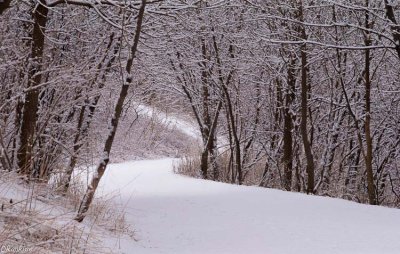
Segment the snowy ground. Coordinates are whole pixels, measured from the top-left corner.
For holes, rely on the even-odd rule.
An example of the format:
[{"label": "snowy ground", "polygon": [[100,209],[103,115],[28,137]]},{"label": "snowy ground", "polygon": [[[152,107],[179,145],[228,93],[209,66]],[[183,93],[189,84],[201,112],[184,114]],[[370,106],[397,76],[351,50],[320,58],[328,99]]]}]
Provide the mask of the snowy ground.
[{"label": "snowy ground", "polygon": [[[30,253],[34,254],[55,253],[112,253],[112,250],[102,244],[104,238],[110,235],[117,237],[119,233],[129,234],[125,224],[116,220],[119,213],[110,202],[102,202],[101,199],[97,199],[87,219],[82,223],[78,223],[72,219],[76,216],[76,205],[78,205],[80,199],[74,199],[69,195],[65,197],[56,194],[47,184],[32,182],[28,184],[17,174],[2,171],[0,175],[0,253]],[[112,218],[112,220],[107,220],[107,218]],[[112,216],[106,213],[112,213]]]},{"label": "snowy ground", "polygon": [[111,165],[101,182],[101,192],[106,193],[120,192],[120,202],[126,206],[127,220],[134,226],[136,242],[129,239],[108,239],[108,245],[119,253],[169,253],[173,254],[186,253],[210,253],[287,254],[292,253],[347,254],[396,254],[400,253],[400,210],[363,205],[341,200],[253,187],[237,186],[190,178],[174,174],[172,171],[173,159],[138,161]]}]

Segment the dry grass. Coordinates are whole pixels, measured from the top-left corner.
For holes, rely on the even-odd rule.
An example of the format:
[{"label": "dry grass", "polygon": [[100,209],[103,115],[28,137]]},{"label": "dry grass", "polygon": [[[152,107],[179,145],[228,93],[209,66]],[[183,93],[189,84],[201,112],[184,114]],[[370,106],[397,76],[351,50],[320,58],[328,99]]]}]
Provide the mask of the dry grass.
[{"label": "dry grass", "polygon": [[[102,242],[107,234],[117,237],[126,234],[132,236],[133,233],[125,219],[125,208],[114,205],[113,197],[96,198],[88,214],[87,219],[84,223],[78,223],[73,220],[85,189],[85,185],[74,183],[71,187],[69,192],[64,196],[59,195],[47,185],[32,182],[28,184],[21,180],[17,174],[3,172],[0,176],[0,246],[15,248],[25,248],[16,251],[18,253],[112,253],[111,249],[105,248]],[[15,251],[11,249],[10,253]]]},{"label": "dry grass", "polygon": [[173,164],[173,169],[175,173],[184,175],[192,177],[200,177],[200,158],[199,156],[195,156],[185,155],[185,156],[181,158],[178,162]]},{"label": "dry grass", "polygon": [[[200,178],[201,176],[200,167],[201,163],[200,158],[200,147],[190,149],[174,166],[174,172],[180,174],[192,177]],[[265,159],[261,160],[255,160],[251,155],[247,158],[250,163],[246,163],[243,168],[245,178],[244,185],[259,185],[261,179],[265,169]],[[219,155],[217,161],[218,166],[219,170],[219,177],[218,181],[232,183],[232,167],[231,156],[228,152],[224,152]],[[209,165],[209,178],[212,179],[212,165]]]}]

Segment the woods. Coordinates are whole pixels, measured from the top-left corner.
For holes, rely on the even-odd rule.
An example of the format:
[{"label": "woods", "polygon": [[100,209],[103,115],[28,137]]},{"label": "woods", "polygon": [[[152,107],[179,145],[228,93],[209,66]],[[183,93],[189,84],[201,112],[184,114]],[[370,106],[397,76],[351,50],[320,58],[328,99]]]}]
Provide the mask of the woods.
[{"label": "woods", "polygon": [[[156,101],[161,107],[176,110],[193,118],[201,136],[200,148],[178,156],[186,156],[197,162],[191,165],[192,174],[202,178],[242,185],[252,185],[340,198],[373,205],[400,207],[400,64],[400,30],[398,25],[400,6],[397,2],[386,0],[317,1],[237,0],[232,1],[150,0],[132,1],[39,0],[35,1],[0,1],[0,170],[18,172],[27,181],[48,182],[53,175],[62,174],[58,189],[62,194],[68,191],[72,173],[88,156],[99,162],[75,220],[82,221],[108,164],[117,128],[131,102],[150,104]],[[101,144],[93,145],[93,136],[104,116],[108,119]],[[96,156],[93,146],[100,147]]]}]

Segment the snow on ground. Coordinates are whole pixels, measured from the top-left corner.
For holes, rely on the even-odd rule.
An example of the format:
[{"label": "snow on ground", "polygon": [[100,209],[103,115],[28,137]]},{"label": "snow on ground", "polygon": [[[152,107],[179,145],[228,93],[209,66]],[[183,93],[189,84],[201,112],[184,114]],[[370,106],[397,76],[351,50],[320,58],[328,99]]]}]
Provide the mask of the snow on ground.
[{"label": "snow on ground", "polygon": [[70,196],[64,197],[56,194],[47,184],[32,182],[28,184],[16,173],[2,171],[0,175],[0,253],[108,253],[112,253],[112,249],[102,246],[102,238],[108,235],[118,236],[114,230],[115,220],[110,223],[105,223],[101,221],[106,216],[105,211],[100,209],[99,204],[113,212],[113,218],[117,217],[116,213],[109,203],[100,203],[98,199],[94,204],[93,210],[96,212],[95,216],[91,213],[83,223],[79,223],[73,220],[76,214],[76,208],[73,203],[80,200],[75,200]]},{"label": "snow on ground", "polygon": [[107,244],[116,251],[122,253],[159,253],[184,254],[209,253],[290,254],[334,254],[393,254],[400,254],[400,210],[358,204],[347,201],[255,187],[237,186],[181,176],[173,173],[174,159],[161,159],[114,164],[109,167],[101,183],[101,193],[109,193],[120,192],[120,202],[124,205],[127,213],[126,218],[135,230],[136,241],[129,239],[108,239]]},{"label": "snow on ground", "polygon": [[[178,159],[164,158],[166,159],[134,161],[110,165],[101,181],[95,202],[112,198],[115,205],[112,216],[100,216],[94,223],[93,219],[102,210],[91,208],[92,214],[81,224],[72,221],[77,209],[64,204],[66,200],[51,196],[51,192],[45,192],[42,198],[29,201],[30,190],[15,181],[8,185],[9,179],[1,180],[0,200],[3,205],[13,198],[14,202],[28,200],[24,203],[35,206],[30,211],[40,211],[37,218],[30,221],[28,225],[22,220],[18,238],[14,236],[6,238],[14,244],[22,243],[39,245],[42,254],[45,249],[52,253],[61,248],[61,253],[73,249],[72,253],[107,253],[148,254],[322,254],[400,254],[400,210],[364,205],[338,199],[320,197],[263,188],[232,185],[182,176],[173,173],[173,165]],[[165,123],[185,131],[190,141],[198,134],[192,126],[177,118],[158,114],[161,120],[166,119]],[[56,233],[45,239],[33,239],[38,232],[43,235],[40,229],[28,233],[28,228],[33,223],[39,222],[43,216],[50,228],[45,228],[50,233],[53,229],[64,234]],[[133,238],[130,230],[112,233],[112,227],[116,222],[110,221],[119,213],[125,211],[125,219],[121,222],[124,229],[129,223],[134,231]],[[16,211],[9,204],[0,214],[0,228],[5,229],[8,218]],[[145,114],[154,114],[150,108],[143,108]],[[78,241],[77,246],[62,249],[62,246],[69,246]],[[14,221],[7,223],[13,226],[17,225]],[[84,240],[90,238],[90,245]],[[85,179],[84,174],[80,178]]]},{"label": "snow on ground", "polygon": [[[165,159],[136,161],[110,165],[101,182],[98,195],[118,195],[120,205],[125,208],[127,221],[134,228],[136,242],[129,238],[108,239],[107,244],[115,251],[122,253],[136,253],[151,254],[155,253],[188,254],[204,253],[229,254],[241,253],[258,254],[303,254],[359,254],[396,254],[400,252],[400,210],[364,205],[338,199],[319,197],[270,189],[232,185],[181,176],[173,173],[173,165],[178,159]],[[172,125],[193,139],[200,136],[192,124],[184,121],[177,117],[166,115],[148,107],[142,106],[142,113],[163,120],[166,125]]]}]

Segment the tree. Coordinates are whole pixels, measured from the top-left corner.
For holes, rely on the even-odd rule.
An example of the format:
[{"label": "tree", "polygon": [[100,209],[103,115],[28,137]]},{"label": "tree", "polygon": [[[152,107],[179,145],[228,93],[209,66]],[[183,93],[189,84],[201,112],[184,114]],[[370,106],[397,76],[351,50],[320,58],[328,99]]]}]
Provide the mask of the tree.
[{"label": "tree", "polygon": [[125,80],[122,85],[118,99],[115,107],[113,116],[110,121],[110,125],[109,134],[106,139],[103,151],[103,157],[99,163],[97,167],[94,175],[89,185],[81,203],[75,220],[79,222],[83,221],[90,206],[93,200],[96,190],[109,162],[109,158],[111,150],[123,108],[123,105],[128,93],[128,90],[132,83],[133,79],[132,74],[133,60],[135,59],[138,48],[139,41],[142,28],[143,20],[145,13],[146,4],[146,0],[143,0],[138,13],[134,37],[133,42],[125,68]]}]

